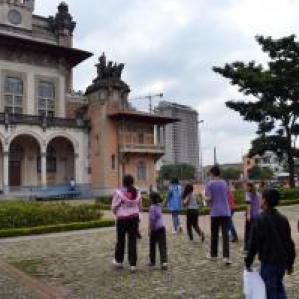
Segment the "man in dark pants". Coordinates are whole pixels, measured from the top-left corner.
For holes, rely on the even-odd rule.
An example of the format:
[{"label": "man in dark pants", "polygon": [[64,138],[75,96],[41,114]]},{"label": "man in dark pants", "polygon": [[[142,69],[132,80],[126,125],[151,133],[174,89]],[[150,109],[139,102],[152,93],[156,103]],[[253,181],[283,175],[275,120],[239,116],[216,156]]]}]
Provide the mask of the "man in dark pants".
[{"label": "man in dark pants", "polygon": [[231,213],[228,198],[228,186],[226,182],[220,178],[220,170],[218,166],[213,166],[210,171],[211,179],[206,187],[205,193],[206,199],[209,204],[210,208],[211,222],[211,248],[210,259],[213,260],[217,259],[218,251],[218,247],[219,231],[221,227],[223,242],[223,260],[226,265],[230,265],[231,263],[230,259],[229,244],[229,232],[231,221]]},{"label": "man in dark pants", "polygon": [[287,218],[277,211],[275,208],[279,203],[280,195],[278,191],[273,189],[263,191],[262,202],[262,207],[263,211],[255,220],[253,224],[249,240],[249,246],[247,256],[245,259],[245,264],[248,271],[251,271],[251,266],[254,260],[256,254],[258,254],[261,262],[261,276],[265,283],[267,294],[267,298],[274,299],[287,299],[283,283],[283,280],[285,273],[292,274],[296,254],[295,251],[295,245],[291,237],[291,229]]}]

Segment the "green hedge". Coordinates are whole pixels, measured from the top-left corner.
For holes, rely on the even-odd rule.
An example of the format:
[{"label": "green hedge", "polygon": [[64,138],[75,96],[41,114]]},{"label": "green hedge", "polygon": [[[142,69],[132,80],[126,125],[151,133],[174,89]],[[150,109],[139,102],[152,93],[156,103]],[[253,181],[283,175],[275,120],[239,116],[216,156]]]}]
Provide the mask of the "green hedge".
[{"label": "green hedge", "polygon": [[76,206],[64,203],[42,203],[19,201],[6,201],[4,202],[0,202],[0,229],[9,229],[31,227],[43,226],[81,222],[98,221],[102,216],[100,206],[95,204],[88,205],[84,204]]},{"label": "green hedge", "polygon": [[111,219],[102,219],[102,220],[83,222],[65,224],[61,224],[35,227],[21,228],[14,229],[0,230],[0,238],[13,237],[21,236],[36,235],[49,233],[69,231],[76,230],[81,230],[86,229],[97,228],[110,227],[115,225],[115,221]]}]

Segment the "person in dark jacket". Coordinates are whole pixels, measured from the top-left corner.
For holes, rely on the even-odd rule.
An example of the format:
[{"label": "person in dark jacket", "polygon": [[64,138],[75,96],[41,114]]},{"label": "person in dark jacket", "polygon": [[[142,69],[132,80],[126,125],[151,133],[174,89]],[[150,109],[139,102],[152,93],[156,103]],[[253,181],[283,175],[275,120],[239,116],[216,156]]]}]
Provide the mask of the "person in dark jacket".
[{"label": "person in dark jacket", "polygon": [[280,196],[279,191],[272,189],[264,191],[262,195],[262,207],[263,211],[254,221],[249,239],[248,252],[245,260],[245,264],[248,271],[251,271],[251,267],[255,257],[258,254],[261,264],[261,276],[265,283],[267,294],[267,298],[276,299],[282,299],[286,298],[285,288],[284,290],[283,280],[285,273],[292,274],[296,254],[295,251],[295,245],[291,236],[291,229],[287,218],[275,209],[279,202]]}]

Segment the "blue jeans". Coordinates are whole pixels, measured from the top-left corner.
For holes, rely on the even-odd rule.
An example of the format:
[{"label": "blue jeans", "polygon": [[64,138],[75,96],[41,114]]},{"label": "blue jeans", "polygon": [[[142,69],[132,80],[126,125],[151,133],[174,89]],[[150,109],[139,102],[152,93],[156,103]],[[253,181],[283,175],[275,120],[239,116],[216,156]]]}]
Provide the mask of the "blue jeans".
[{"label": "blue jeans", "polygon": [[173,227],[175,232],[178,232],[180,227],[180,223],[179,212],[177,211],[173,211],[172,214]]},{"label": "blue jeans", "polygon": [[285,274],[285,271],[283,267],[275,265],[263,265],[262,263],[261,270],[261,276],[265,283],[267,294],[267,298],[274,299],[287,299],[283,283],[283,279]]}]

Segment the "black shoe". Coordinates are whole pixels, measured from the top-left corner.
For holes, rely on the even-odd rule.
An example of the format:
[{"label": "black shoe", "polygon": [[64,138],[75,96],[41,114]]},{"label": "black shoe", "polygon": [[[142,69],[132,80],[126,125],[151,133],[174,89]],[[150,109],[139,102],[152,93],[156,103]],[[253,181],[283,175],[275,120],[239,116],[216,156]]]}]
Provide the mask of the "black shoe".
[{"label": "black shoe", "polygon": [[142,238],[142,236],[138,230],[137,235],[137,239],[141,240]]},{"label": "black shoe", "polygon": [[205,235],[202,231],[201,236],[202,243],[204,243],[205,239]]},{"label": "black shoe", "polygon": [[237,243],[239,241],[237,237],[232,239],[231,240],[232,243]]}]

